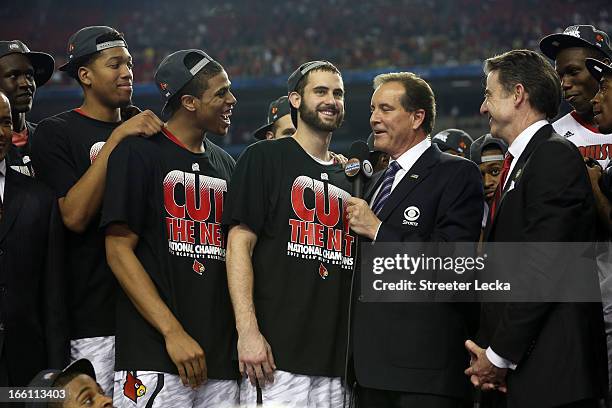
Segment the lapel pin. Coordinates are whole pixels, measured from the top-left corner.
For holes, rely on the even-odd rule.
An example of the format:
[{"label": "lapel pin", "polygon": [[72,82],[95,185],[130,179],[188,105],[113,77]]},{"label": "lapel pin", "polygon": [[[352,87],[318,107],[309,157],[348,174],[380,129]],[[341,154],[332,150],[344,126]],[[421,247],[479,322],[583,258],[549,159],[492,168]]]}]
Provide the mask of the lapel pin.
[{"label": "lapel pin", "polygon": [[515,178],[514,176],[514,180],[516,180],[520,177],[522,172],[522,168],[519,168],[516,173]]},{"label": "lapel pin", "polygon": [[417,174],[411,174],[410,177],[414,179],[418,179],[419,175]]}]

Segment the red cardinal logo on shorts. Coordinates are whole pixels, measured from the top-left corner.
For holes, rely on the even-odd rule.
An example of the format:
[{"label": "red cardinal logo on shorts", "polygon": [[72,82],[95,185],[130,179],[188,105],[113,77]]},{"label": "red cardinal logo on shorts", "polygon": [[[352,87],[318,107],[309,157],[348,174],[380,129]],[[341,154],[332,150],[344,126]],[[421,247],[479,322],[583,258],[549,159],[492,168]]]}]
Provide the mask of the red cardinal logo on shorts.
[{"label": "red cardinal logo on shorts", "polygon": [[137,399],[144,396],[146,393],[146,388],[142,381],[136,377],[135,372],[128,372],[126,378],[123,389],[125,396],[130,399],[137,404]]},{"label": "red cardinal logo on shorts", "polygon": [[194,262],[192,267],[194,271],[200,275],[205,271],[205,268],[203,264],[201,263],[196,259]]},{"label": "red cardinal logo on shorts", "polygon": [[322,279],[326,279],[329,273],[325,266],[321,263],[319,267],[319,275],[320,275]]}]

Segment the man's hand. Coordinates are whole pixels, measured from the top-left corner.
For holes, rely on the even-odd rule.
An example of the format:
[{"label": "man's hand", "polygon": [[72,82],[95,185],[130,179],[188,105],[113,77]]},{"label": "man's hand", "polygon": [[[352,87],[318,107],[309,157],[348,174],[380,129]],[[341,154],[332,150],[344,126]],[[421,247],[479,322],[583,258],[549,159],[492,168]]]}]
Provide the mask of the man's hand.
[{"label": "man's hand", "polygon": [[602,167],[598,162],[593,159],[584,156],[584,161],[586,165],[589,177],[591,184],[593,190],[599,189],[599,182],[601,178],[603,171]]},{"label": "man's hand", "polygon": [[151,136],[160,132],[164,126],[164,124],[151,110],[145,110],[126,121],[115,129],[111,134],[110,139],[112,138],[118,142],[129,136]]},{"label": "man's hand", "polygon": [[207,369],[204,352],[200,345],[182,329],[178,329],[168,334],[165,338],[167,352],[173,362],[177,367],[180,378],[185,386],[189,386],[194,389],[207,381]]},{"label": "man's hand", "polygon": [[331,152],[329,152],[332,158],[333,159],[344,167],[348,161],[348,160],[344,155],[335,153],[330,151]]},{"label": "man's hand", "polygon": [[357,234],[370,239],[373,240],[376,235],[381,222],[370,208],[367,202],[362,199],[354,197],[348,199],[347,214],[350,228]]},{"label": "man's hand", "polygon": [[266,383],[272,383],[274,379],[273,372],[276,368],[270,345],[259,330],[252,330],[239,336],[237,344],[239,363],[239,368],[242,375],[247,375],[253,387],[258,383],[260,387],[264,387]]},{"label": "man's hand", "polygon": [[470,367],[463,372],[470,377],[471,383],[476,387],[484,391],[496,389],[502,392],[507,392],[507,387],[505,381],[507,369],[495,367],[487,358],[485,349],[481,348],[471,340],[467,340],[465,346],[470,354]]}]

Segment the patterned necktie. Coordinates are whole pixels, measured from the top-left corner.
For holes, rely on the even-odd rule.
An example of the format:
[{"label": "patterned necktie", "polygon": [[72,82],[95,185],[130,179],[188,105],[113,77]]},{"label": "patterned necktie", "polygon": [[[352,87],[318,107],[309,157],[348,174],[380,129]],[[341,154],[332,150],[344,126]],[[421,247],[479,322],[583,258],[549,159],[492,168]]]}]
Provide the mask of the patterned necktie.
[{"label": "patterned necktie", "polygon": [[491,205],[490,214],[490,219],[492,223],[495,215],[496,209],[499,204],[506,179],[508,175],[509,171],[513,158],[513,157],[508,151],[504,159],[504,160],[500,176],[500,180],[495,193],[493,201]]},{"label": "patterned necktie", "polygon": [[390,195],[395,176],[401,167],[397,161],[395,161],[390,163],[389,167],[385,171],[383,182],[382,182],[378,193],[371,207],[374,213],[378,214],[384,205],[386,201]]}]

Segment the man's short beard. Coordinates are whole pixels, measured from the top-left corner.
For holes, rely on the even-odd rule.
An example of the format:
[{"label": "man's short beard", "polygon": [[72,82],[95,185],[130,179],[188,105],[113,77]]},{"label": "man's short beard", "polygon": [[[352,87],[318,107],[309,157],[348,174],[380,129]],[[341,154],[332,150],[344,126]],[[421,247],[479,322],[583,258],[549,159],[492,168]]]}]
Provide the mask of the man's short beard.
[{"label": "man's short beard", "polygon": [[301,118],[305,123],[314,128],[323,131],[332,132],[339,128],[342,124],[344,117],[344,113],[339,111],[336,118],[335,122],[329,124],[323,121],[319,118],[317,110],[309,110],[303,102],[298,109]]}]

